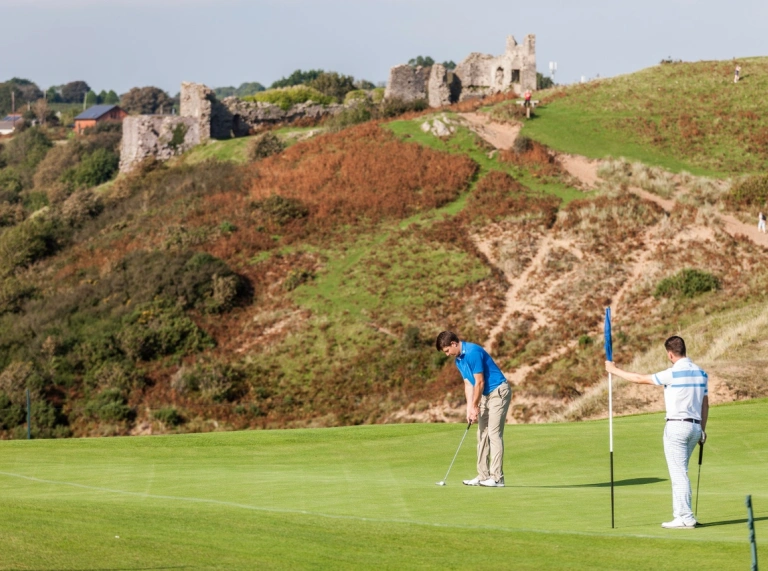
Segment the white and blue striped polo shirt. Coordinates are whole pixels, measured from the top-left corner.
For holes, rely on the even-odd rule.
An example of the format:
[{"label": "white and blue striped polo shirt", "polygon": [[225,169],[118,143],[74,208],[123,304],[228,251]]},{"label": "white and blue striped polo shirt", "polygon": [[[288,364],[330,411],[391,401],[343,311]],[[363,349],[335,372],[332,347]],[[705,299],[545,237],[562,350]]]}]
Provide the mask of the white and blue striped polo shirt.
[{"label": "white and blue striped polo shirt", "polygon": [[684,357],[674,363],[671,368],[652,375],[653,382],[658,385],[664,385],[664,393],[667,419],[680,419],[689,418],[701,420],[701,411],[704,396],[708,396],[708,375],[688,358]]}]

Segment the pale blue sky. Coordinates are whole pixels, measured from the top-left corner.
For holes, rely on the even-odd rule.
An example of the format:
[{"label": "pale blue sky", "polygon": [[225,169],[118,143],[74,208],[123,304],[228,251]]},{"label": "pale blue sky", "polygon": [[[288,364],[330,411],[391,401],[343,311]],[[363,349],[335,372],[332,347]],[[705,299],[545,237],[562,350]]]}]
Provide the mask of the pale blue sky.
[{"label": "pale blue sky", "polygon": [[507,34],[521,41],[528,32],[536,35],[538,70],[548,75],[548,61],[558,61],[557,82],[577,82],[581,77],[612,76],[649,67],[668,56],[689,61],[768,55],[768,0],[610,0],[529,2],[506,0],[467,1],[445,0],[0,0],[0,82],[14,76],[30,78],[43,88],[78,79],[86,80],[96,91],[114,89],[120,94],[135,86],[155,85],[176,94],[182,81],[197,81],[213,87],[258,81],[265,85],[298,69],[322,68],[377,82],[386,80],[389,68],[418,55],[430,55],[438,61],[459,61],[473,51],[497,55],[503,53]]}]

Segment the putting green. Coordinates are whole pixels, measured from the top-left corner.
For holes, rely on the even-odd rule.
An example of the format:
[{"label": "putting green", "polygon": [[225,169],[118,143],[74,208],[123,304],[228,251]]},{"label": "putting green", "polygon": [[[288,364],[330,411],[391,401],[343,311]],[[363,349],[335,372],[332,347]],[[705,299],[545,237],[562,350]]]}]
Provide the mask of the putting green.
[{"label": "putting green", "polygon": [[[702,469],[698,515],[704,526],[694,530],[663,530],[659,524],[671,517],[671,493],[661,445],[662,415],[646,415],[615,419],[616,528],[611,530],[607,422],[507,426],[506,489],[469,488],[460,484],[461,478],[474,476],[474,428],[467,438],[444,488],[439,486],[466,425],[402,425],[98,439],[0,442],[0,569],[231,569],[360,568],[612,569],[749,568],[750,558],[744,498],[753,494],[758,542],[763,538],[768,501],[768,400],[713,407]],[[697,451],[690,472],[695,493]]]}]

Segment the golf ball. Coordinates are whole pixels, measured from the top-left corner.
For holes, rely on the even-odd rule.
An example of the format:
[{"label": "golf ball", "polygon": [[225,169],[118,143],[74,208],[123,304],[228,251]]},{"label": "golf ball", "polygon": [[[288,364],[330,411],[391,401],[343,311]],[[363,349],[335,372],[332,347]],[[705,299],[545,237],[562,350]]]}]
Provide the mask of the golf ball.
[{"label": "golf ball", "polygon": [[441,486],[445,486],[445,482],[443,481],[439,481],[441,482],[437,482],[437,485]]}]

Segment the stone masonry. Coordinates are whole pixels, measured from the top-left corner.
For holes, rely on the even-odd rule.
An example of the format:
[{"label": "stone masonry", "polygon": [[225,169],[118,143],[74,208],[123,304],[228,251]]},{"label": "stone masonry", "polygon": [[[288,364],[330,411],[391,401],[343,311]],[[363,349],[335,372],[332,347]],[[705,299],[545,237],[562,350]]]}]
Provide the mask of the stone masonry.
[{"label": "stone masonry", "polygon": [[385,92],[384,99],[389,99],[396,98],[406,102],[427,98],[427,80],[429,69],[420,66],[415,67],[405,64],[391,68]]},{"label": "stone masonry", "polygon": [[233,96],[218,102],[213,90],[202,84],[184,82],[181,87],[180,116],[160,115],[129,116],[124,119],[121,147],[120,172],[128,172],[147,157],[153,156],[159,160],[166,160],[195,146],[213,139],[225,139],[250,135],[268,125],[293,122],[302,119],[318,120],[329,115],[334,115],[345,109],[346,105],[321,105],[310,102],[295,105],[286,111],[270,103],[243,101]]},{"label": "stone masonry", "polygon": [[[401,65],[391,68],[385,98],[397,98],[407,101],[423,98],[427,99],[431,108],[439,107],[467,99],[484,96],[511,90],[521,94],[527,90],[536,91],[536,81],[535,35],[527,35],[522,44],[518,44],[513,35],[507,38],[505,53],[499,56],[476,53],[472,53],[459,63],[453,72],[448,72],[442,64],[434,64],[431,69]],[[428,81],[424,81],[428,70]]]},{"label": "stone masonry", "polygon": [[193,147],[201,142],[200,129],[200,123],[193,117],[186,117],[166,115],[141,115],[126,117],[123,121],[123,131],[120,150],[120,172],[127,172],[146,158],[153,157],[164,161]]}]

